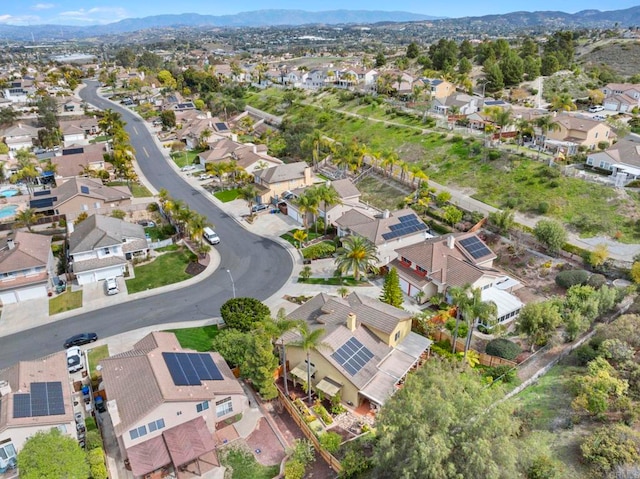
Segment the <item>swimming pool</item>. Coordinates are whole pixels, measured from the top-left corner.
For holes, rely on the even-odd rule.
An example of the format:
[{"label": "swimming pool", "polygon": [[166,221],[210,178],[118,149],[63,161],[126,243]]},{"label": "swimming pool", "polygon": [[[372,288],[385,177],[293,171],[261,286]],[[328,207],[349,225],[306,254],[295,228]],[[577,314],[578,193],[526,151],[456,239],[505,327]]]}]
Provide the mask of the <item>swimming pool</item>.
[{"label": "swimming pool", "polygon": [[18,205],[8,205],[1,208],[0,209],[0,219],[2,219],[15,215],[16,210],[18,209]]},{"label": "swimming pool", "polygon": [[20,192],[20,190],[14,189],[8,189],[0,192],[0,196],[7,197],[11,197],[19,194]]}]

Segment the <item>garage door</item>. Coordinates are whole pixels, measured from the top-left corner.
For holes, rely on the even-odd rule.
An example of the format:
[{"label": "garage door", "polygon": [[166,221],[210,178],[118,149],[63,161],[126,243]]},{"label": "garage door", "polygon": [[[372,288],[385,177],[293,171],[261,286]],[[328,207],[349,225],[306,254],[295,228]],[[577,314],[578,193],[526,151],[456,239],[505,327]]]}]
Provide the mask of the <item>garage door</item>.
[{"label": "garage door", "polygon": [[17,293],[18,301],[22,301],[40,298],[47,297],[47,290],[45,285],[40,285],[34,287],[22,289],[18,290]]},{"label": "garage door", "polygon": [[401,278],[399,278],[400,286],[402,290],[406,295],[411,296],[410,292],[411,288],[411,285],[405,280]]},{"label": "garage door", "polygon": [[10,304],[17,303],[18,299],[16,295],[13,291],[8,291],[10,292],[6,292],[0,293],[0,301],[4,304]]}]

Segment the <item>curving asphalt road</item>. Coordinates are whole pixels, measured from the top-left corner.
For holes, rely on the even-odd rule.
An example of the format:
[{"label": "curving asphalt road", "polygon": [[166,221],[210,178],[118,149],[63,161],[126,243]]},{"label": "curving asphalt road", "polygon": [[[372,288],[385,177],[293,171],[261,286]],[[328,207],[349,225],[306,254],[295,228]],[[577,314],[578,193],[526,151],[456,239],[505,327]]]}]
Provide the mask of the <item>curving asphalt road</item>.
[{"label": "curving asphalt road", "polygon": [[61,350],[64,339],[78,332],[94,331],[101,337],[106,337],[143,327],[171,322],[198,320],[219,316],[220,306],[233,295],[227,268],[231,271],[234,279],[237,296],[249,296],[264,300],[279,290],[292,273],[293,261],[288,251],[273,241],[250,233],[182,179],[166,162],[155,141],[141,119],[126,109],[97,96],[97,82],[89,81],[80,94],[84,100],[100,108],[109,108],[121,114],[137,154],[138,163],[144,175],[156,189],[166,188],[173,198],[182,200],[195,210],[207,216],[221,237],[221,243],[216,247],[221,257],[220,267],[214,274],[193,286],[152,297],[123,303],[0,338],[0,369],[9,366],[17,361],[36,358]]}]

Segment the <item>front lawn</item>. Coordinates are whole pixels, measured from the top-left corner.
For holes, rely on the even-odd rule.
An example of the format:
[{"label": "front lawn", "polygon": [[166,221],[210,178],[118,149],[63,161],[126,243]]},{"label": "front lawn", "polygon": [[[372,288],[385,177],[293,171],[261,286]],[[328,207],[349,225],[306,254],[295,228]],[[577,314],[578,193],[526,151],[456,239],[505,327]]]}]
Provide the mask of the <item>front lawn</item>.
[{"label": "front lawn", "polygon": [[258,463],[253,454],[249,451],[237,448],[231,448],[221,451],[220,459],[221,465],[230,468],[232,471],[231,479],[270,479],[276,476],[279,471],[279,465],[269,466],[265,466]]},{"label": "front lawn", "polygon": [[88,350],[89,374],[91,377],[96,370],[96,367],[102,359],[109,357],[108,345],[105,344],[101,346],[95,347]]},{"label": "front lawn", "polygon": [[202,327],[186,328],[169,330],[167,331],[175,334],[182,348],[205,352],[211,350],[211,341],[219,332],[218,325],[211,325]]},{"label": "front lawn", "polygon": [[172,159],[177,166],[181,168],[185,166],[194,164],[194,161],[202,150],[194,150],[192,151],[174,152],[170,155]]},{"label": "front lawn", "polygon": [[134,293],[180,282],[190,278],[192,276],[185,272],[189,263],[197,260],[197,256],[184,247],[176,252],[166,253],[158,257],[150,263],[135,267],[135,278],[131,278],[126,281],[127,289],[129,293]]},{"label": "front lawn", "polygon": [[49,300],[49,315],[53,315],[82,307],[83,299],[82,290],[72,292],[69,288],[66,291],[54,297]]},{"label": "front lawn", "polygon": [[[280,236],[283,239],[287,241],[297,248],[299,247],[298,241],[293,238],[293,234],[300,229],[303,230],[303,227],[291,230],[289,232],[285,233]],[[317,233],[312,229],[308,230],[308,235],[304,241],[306,242],[311,241],[319,237],[323,236],[322,230]]]},{"label": "front lawn", "polygon": [[239,191],[239,189],[235,188],[236,189],[225,190],[214,193],[214,196],[218,199],[224,203],[229,202],[234,200],[238,197]]}]

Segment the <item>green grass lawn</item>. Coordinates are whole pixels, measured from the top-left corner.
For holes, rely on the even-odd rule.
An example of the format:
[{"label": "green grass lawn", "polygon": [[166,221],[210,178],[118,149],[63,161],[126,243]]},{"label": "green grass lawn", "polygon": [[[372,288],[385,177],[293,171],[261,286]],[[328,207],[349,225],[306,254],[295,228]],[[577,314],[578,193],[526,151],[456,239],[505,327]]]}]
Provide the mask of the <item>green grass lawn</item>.
[{"label": "green grass lawn", "polygon": [[185,270],[189,262],[197,260],[196,256],[184,248],[175,252],[167,253],[160,256],[150,263],[135,267],[135,278],[128,279],[126,282],[128,292],[133,293],[180,282],[192,277]]},{"label": "green grass lawn", "polygon": [[198,155],[202,150],[193,150],[191,151],[177,152],[171,153],[171,157],[176,165],[181,168],[185,166],[193,164]]},{"label": "green grass lawn", "polygon": [[87,432],[97,430],[97,426],[94,418],[88,415],[85,419],[85,424],[86,430]]},{"label": "green grass lawn", "polygon": [[201,327],[177,329],[167,331],[175,334],[180,344],[183,348],[204,352],[211,350],[211,341],[219,332],[218,325],[210,325]]},{"label": "green grass lawn", "polygon": [[102,359],[109,357],[108,345],[105,344],[101,346],[95,347],[88,350],[89,374],[91,377],[96,370],[96,367]]},{"label": "green grass lawn", "polygon": [[53,315],[82,307],[83,299],[82,290],[72,292],[69,288],[65,292],[53,297],[49,301],[49,315]]},{"label": "green grass lawn", "polygon": [[352,277],[346,277],[314,278],[312,277],[307,279],[299,278],[298,281],[300,283],[322,285],[345,286],[370,286],[370,283],[367,281],[357,281]]},{"label": "green grass lawn", "polygon": [[251,452],[237,448],[230,448],[223,451],[220,458],[221,464],[232,469],[231,479],[270,479],[276,476],[279,471],[279,465],[268,466],[264,466],[257,462],[257,461]]},{"label": "green grass lawn", "polygon": [[[299,246],[298,241],[293,238],[293,235],[298,229],[293,229],[288,232],[281,235],[280,237],[285,240],[292,244],[296,248]],[[323,236],[323,232],[319,231],[317,234],[313,229],[308,230],[308,235],[304,242],[310,241]],[[302,227],[299,229],[303,229]]]},{"label": "green grass lawn", "polygon": [[214,193],[214,196],[218,199],[224,203],[229,202],[234,200],[238,197],[239,191],[237,188],[233,189],[221,191]]}]

